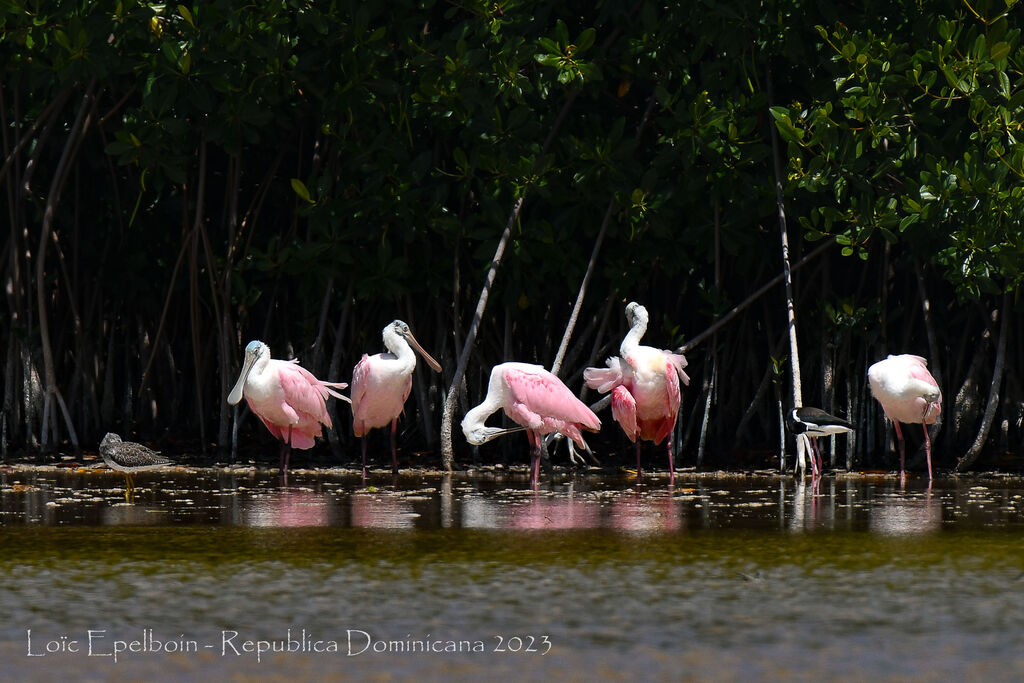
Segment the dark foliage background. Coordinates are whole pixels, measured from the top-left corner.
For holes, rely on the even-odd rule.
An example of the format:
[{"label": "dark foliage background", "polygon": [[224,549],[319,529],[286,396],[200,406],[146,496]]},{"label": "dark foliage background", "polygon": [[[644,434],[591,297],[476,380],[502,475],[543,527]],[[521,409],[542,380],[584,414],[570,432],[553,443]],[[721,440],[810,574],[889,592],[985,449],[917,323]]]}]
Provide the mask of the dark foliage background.
[{"label": "dark foliage background", "polygon": [[[0,1],[1,212],[8,222],[0,266],[6,304],[0,311],[0,344],[5,350],[0,441],[5,451],[91,448],[108,428],[177,448],[225,450],[231,442],[232,412],[225,403],[246,341],[259,337],[280,357],[297,357],[319,377],[346,382],[361,353],[381,351],[380,329],[402,317],[446,368],[443,378],[418,370],[400,441],[407,452],[438,453],[441,408],[496,244],[517,199],[524,199],[471,358],[457,416],[481,398],[490,366],[509,359],[551,364],[603,224],[607,226],[561,376],[576,390],[584,367],[614,353],[625,330],[624,303],[639,300],[653,315],[646,343],[671,349],[687,342],[782,271],[771,136],[776,127],[793,263],[825,241],[836,242],[794,271],[804,401],[850,417],[860,428],[837,462],[866,468],[888,466],[881,418],[866,389],[866,366],[890,352],[926,355],[944,393],[945,411],[936,442],[939,463],[1015,467],[1024,415],[1018,291],[1024,269],[1024,145],[1024,68],[1019,11],[1005,2],[587,2],[304,2],[160,4],[133,1],[52,3]],[[678,430],[683,463],[725,468],[777,464],[779,406],[790,401],[783,289],[776,285],[688,352],[691,377]],[[334,452],[355,455],[347,407],[337,405]],[[625,451],[626,443],[608,415],[598,451]],[[241,423],[241,442],[269,445],[269,437],[252,417]],[[460,434],[455,435],[457,459],[471,457]]]}]

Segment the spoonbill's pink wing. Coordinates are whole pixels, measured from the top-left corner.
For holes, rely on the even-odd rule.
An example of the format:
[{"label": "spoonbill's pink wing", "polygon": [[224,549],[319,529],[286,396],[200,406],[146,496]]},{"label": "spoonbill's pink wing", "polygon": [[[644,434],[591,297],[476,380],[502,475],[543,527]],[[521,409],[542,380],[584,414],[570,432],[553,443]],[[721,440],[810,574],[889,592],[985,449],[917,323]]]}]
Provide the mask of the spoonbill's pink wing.
[{"label": "spoonbill's pink wing", "polygon": [[353,371],[352,388],[353,422],[355,436],[362,436],[374,428],[383,427],[391,423],[403,413],[405,403],[411,391],[412,381],[412,374],[397,374],[394,360],[386,360],[382,353],[371,356],[364,355]]},{"label": "spoonbill's pink wing", "polygon": [[353,416],[353,428],[355,436],[361,437],[369,430],[365,428],[365,401],[371,370],[370,356],[364,354],[353,370],[351,385],[351,400]]},{"label": "spoonbill's pink wing", "polygon": [[[910,355],[903,356],[907,361],[907,368],[912,378],[938,389],[938,384],[927,368],[927,360],[921,357]],[[941,413],[941,392],[939,398],[936,402],[929,402],[924,399],[918,399],[922,416],[921,421],[927,424],[933,424]]]},{"label": "spoonbill's pink wing", "polygon": [[686,358],[681,354],[676,354],[665,352],[668,357],[668,361],[673,367],[678,374],[684,385],[689,385],[690,378],[688,376],[684,371],[688,364]]},{"label": "spoonbill's pink wing", "polygon": [[639,431],[636,419],[636,403],[634,397],[625,387],[620,385],[613,390],[611,407],[614,420],[619,423],[626,435],[631,441],[635,442],[638,435]]},{"label": "spoonbill's pink wing", "polygon": [[643,437],[659,445],[670,434],[676,423],[681,401],[681,393],[677,373],[687,377],[679,368],[675,359],[682,357],[672,354],[666,354],[665,377],[665,403],[660,410],[660,417],[647,420],[642,429]]},{"label": "spoonbill's pink wing", "polygon": [[326,408],[325,399],[328,391],[317,378],[307,370],[295,364],[282,367],[279,371],[279,378],[284,400],[299,416],[300,421],[306,421],[311,418],[331,429],[331,420]]},{"label": "spoonbill's pink wing", "polygon": [[585,369],[583,374],[586,385],[590,388],[595,389],[600,393],[605,393],[617,386],[621,385],[623,378],[620,358],[613,357],[606,360],[608,368],[599,368],[593,367]]},{"label": "spoonbill's pink wing", "polygon": [[547,371],[530,372],[514,368],[505,371],[505,380],[514,403],[521,404],[527,411],[545,419],[574,424],[593,431],[600,430],[600,420],[587,406],[574,396],[572,392],[556,377]]},{"label": "spoonbill's pink wing", "polygon": [[911,361],[908,365],[908,370],[913,378],[929,384],[938,388],[938,383],[930,373],[927,368],[925,359],[915,356],[910,356]]}]

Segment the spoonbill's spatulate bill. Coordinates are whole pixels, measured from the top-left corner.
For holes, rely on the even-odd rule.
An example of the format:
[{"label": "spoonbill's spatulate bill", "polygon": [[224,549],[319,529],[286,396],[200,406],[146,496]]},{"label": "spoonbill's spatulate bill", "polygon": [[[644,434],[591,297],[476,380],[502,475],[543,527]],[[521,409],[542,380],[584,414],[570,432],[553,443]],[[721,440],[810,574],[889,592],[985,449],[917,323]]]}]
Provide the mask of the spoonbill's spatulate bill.
[{"label": "spoonbill's spatulate bill", "polygon": [[353,415],[353,433],[362,440],[363,476],[366,476],[366,455],[367,443],[365,435],[372,429],[391,425],[392,471],[397,474],[398,468],[396,438],[397,420],[402,413],[412,385],[412,374],[416,366],[416,353],[420,354],[428,365],[436,372],[441,372],[441,365],[418,343],[407,324],[400,320],[395,320],[384,328],[382,333],[384,344],[388,351],[371,356],[364,354],[353,371],[351,396]]},{"label": "spoonbill's spatulate bill", "polygon": [[284,444],[285,451],[282,458],[282,471],[286,474],[291,448],[308,449],[314,445],[316,437],[321,435],[323,426],[331,429],[332,423],[326,408],[326,400],[331,396],[348,401],[349,399],[334,390],[347,388],[347,384],[319,380],[310,372],[299,365],[297,360],[285,361],[272,359],[269,347],[262,342],[253,340],[246,346],[243,364],[239,377],[227,400],[230,405],[237,405],[244,396],[251,410],[260,418],[271,433]]},{"label": "spoonbill's spatulate bill", "polygon": [[674,461],[671,435],[676,423],[681,400],[680,380],[687,386],[690,380],[684,370],[688,363],[684,356],[638,343],[646,332],[649,318],[646,308],[638,303],[630,302],[625,311],[627,321],[631,328],[621,343],[619,356],[608,359],[606,368],[588,368],[583,372],[586,385],[603,393],[612,392],[612,415],[632,442],[636,443],[637,459],[637,475],[641,477],[640,441],[646,440],[658,445],[668,437],[667,447],[670,475],[674,481]]},{"label": "spoonbill's spatulate bill", "polygon": [[135,488],[133,476],[134,472],[149,470],[170,464],[170,460],[145,446],[134,442],[124,442],[119,435],[112,433],[107,433],[102,440],[99,447],[99,452],[106,465],[112,469],[122,472],[125,476],[126,484],[125,499],[130,502],[134,494]]},{"label": "spoonbill's spatulate bill", "polygon": [[941,394],[937,382],[927,369],[927,361],[919,355],[891,355],[869,367],[868,376],[871,391],[882,407],[886,417],[893,422],[899,444],[901,479],[905,477],[905,445],[900,426],[900,422],[909,424],[918,423],[923,426],[929,481],[932,477],[930,438],[927,425],[936,423],[941,411]]},{"label": "spoonbill's spatulate bill", "polygon": [[[583,403],[554,375],[541,366],[516,362],[506,362],[492,368],[486,396],[483,402],[468,412],[460,425],[468,442],[473,445],[481,445],[499,436],[526,428],[531,446],[531,482],[536,485],[539,475],[541,437],[547,433],[558,432],[569,438],[582,449],[588,449],[580,430],[599,431],[601,422],[598,417]],[[504,409],[506,415],[522,427],[506,429],[485,426],[486,419],[499,409]]]},{"label": "spoonbill's spatulate bill", "polygon": [[818,408],[805,406],[791,410],[787,425],[794,435],[806,437],[811,448],[811,455],[813,476],[819,476],[823,471],[823,462],[817,444],[817,438],[824,436],[829,436],[853,431],[853,425],[844,419],[834,416]]}]

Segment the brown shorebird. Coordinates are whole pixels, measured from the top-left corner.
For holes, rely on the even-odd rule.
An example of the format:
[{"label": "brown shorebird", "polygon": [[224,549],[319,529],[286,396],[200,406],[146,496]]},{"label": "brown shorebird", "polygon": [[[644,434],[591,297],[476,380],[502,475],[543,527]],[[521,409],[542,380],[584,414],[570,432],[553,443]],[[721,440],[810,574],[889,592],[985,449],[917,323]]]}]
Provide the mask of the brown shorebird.
[{"label": "brown shorebird", "polygon": [[126,501],[130,502],[135,488],[132,474],[135,472],[152,469],[170,464],[170,460],[156,452],[138,443],[122,441],[119,435],[112,433],[107,433],[100,444],[99,453],[108,467],[124,473],[126,480]]}]

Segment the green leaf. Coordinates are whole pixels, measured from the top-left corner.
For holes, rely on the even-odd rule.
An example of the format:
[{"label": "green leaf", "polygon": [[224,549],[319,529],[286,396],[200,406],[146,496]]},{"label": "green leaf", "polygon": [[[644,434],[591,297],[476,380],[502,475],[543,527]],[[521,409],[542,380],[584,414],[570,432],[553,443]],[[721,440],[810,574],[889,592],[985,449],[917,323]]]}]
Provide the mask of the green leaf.
[{"label": "green leaf", "polygon": [[1004,59],[1009,55],[1011,48],[1007,42],[998,42],[990,47],[990,60],[997,61]]},{"label": "green leaf", "polygon": [[919,221],[920,215],[921,214],[915,213],[905,216],[900,222],[899,227],[899,231],[903,232],[910,226]]},{"label": "green leaf", "polygon": [[804,136],[804,131],[795,127],[788,114],[788,109],[784,107],[770,107],[770,112],[776,120],[776,125],[779,132],[782,137],[789,142],[800,143]]},{"label": "green leaf", "polygon": [[578,66],[581,76],[588,81],[596,81],[602,79],[602,74],[599,68],[594,63],[583,63]]},{"label": "green leaf", "polygon": [[576,44],[577,51],[581,52],[586,50],[594,44],[596,36],[596,30],[593,28],[588,28],[581,33],[577,39]]},{"label": "green leaf", "polygon": [[555,36],[560,45],[564,46],[570,44],[569,35],[567,26],[562,19],[558,19],[555,28]]},{"label": "green leaf", "polygon": [[186,22],[194,29],[196,28],[193,16],[190,10],[183,4],[179,4],[177,7],[179,13]]},{"label": "green leaf", "polygon": [[69,39],[67,35],[63,30],[57,29],[54,33],[54,38],[56,42],[70,52],[72,51]]},{"label": "green leaf", "polygon": [[537,45],[548,52],[560,54],[561,52],[561,48],[557,42],[545,37],[537,38]]},{"label": "green leaf", "polygon": [[982,58],[985,54],[986,39],[984,34],[979,34],[975,41],[973,48],[973,52],[974,56],[978,58]]},{"label": "green leaf", "polygon": [[290,180],[291,186],[295,193],[303,200],[310,204],[315,204],[311,197],[308,189],[302,181],[298,178],[291,178]]}]

